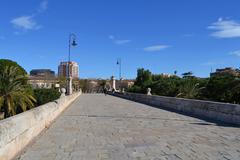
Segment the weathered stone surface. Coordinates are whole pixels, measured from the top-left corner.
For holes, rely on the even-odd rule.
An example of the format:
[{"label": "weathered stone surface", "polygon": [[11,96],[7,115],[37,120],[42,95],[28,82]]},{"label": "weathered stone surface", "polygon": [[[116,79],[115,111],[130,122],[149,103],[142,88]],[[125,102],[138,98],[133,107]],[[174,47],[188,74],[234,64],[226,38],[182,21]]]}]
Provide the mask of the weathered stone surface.
[{"label": "weathered stone surface", "polygon": [[94,94],[92,95],[82,95],[60,116],[56,120],[45,133],[38,137],[34,143],[26,149],[24,153],[17,158],[20,160],[131,160],[216,160],[223,159],[240,160],[240,128],[222,125],[208,122],[198,119],[159,109],[131,101],[111,96],[98,95]]},{"label": "weathered stone surface", "polygon": [[240,125],[240,105],[236,104],[223,103],[217,102],[204,101],[200,100],[187,99],[171,97],[158,96],[154,96],[142,94],[130,93],[126,93],[122,94],[117,92],[113,93],[109,92],[109,94],[124,98],[142,103],[152,105],[169,109],[172,109],[183,112],[193,115],[200,116],[207,118],[224,122],[229,123]]},{"label": "weathered stone surface", "polygon": [[51,102],[33,109],[22,113],[12,117],[0,121],[0,160],[8,160],[12,158],[19,152],[35,137],[43,130],[50,125],[55,118],[74,100],[81,94],[79,93],[70,96],[66,96],[62,97],[54,102]]}]

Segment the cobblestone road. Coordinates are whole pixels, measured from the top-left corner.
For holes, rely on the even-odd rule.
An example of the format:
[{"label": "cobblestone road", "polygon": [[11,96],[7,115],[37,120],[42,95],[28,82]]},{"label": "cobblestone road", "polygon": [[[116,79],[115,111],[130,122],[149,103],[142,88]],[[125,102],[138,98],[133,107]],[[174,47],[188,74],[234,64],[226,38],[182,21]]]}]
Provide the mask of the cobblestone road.
[{"label": "cobblestone road", "polygon": [[240,128],[235,127],[221,126],[194,118],[155,108],[142,104],[110,96],[92,94],[92,95],[85,94],[81,96],[40,136],[34,141],[18,159],[23,160],[105,160],[109,159],[114,160],[129,160],[127,159],[140,160],[193,160],[203,159],[216,160],[222,159],[231,160],[240,160]]}]

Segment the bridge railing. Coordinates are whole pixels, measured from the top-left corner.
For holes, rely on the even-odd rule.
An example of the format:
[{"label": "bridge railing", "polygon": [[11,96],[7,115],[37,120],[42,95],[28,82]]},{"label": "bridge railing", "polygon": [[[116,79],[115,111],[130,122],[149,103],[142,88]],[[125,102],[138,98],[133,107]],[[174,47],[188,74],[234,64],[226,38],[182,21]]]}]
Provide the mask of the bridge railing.
[{"label": "bridge railing", "polygon": [[48,103],[25,112],[19,114],[0,121],[0,160],[9,160],[13,158],[34,138],[42,131],[50,125],[56,117],[72,103],[81,93],[80,91],[79,93],[75,93],[69,96],[62,96],[57,100],[53,102]]},{"label": "bridge railing", "polygon": [[108,94],[127,99],[146,104],[154,106],[161,108],[180,112],[195,116],[206,118],[232,124],[240,125],[240,105],[236,104],[223,103],[217,102],[199,100],[189,99],[170,97],[151,95],[132,93],[124,92],[126,93],[112,92],[108,92]]}]

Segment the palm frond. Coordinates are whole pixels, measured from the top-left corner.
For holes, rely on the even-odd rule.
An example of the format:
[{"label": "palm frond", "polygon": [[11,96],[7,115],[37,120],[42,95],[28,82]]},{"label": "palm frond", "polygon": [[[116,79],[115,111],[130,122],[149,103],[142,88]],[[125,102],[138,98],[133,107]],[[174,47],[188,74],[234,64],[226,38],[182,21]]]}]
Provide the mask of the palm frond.
[{"label": "palm frond", "polygon": [[[19,107],[24,111],[33,107],[34,107],[34,103],[36,102],[35,98],[29,93],[28,88],[25,83],[27,77],[24,75],[19,75],[18,73],[19,69],[17,67],[9,66],[5,66],[4,69],[1,69],[0,76],[0,107],[6,107],[7,115],[14,115],[16,114]],[[3,106],[3,104],[6,104],[6,106]]]}]

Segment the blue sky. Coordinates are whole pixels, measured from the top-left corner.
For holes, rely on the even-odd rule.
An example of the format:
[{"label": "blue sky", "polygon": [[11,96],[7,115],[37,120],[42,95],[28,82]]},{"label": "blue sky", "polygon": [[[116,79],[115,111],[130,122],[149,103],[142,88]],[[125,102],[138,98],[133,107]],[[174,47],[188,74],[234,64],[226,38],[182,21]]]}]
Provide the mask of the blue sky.
[{"label": "blue sky", "polygon": [[206,77],[212,69],[227,67],[240,67],[240,16],[239,12],[240,0],[234,0],[136,0],[70,0],[66,1],[52,0],[1,0],[0,5],[0,58],[7,58],[16,61],[28,71],[39,68],[50,68],[57,72],[57,67],[60,61],[67,60],[68,48],[68,34],[74,32],[77,36],[78,47],[72,49],[72,59],[80,64],[80,78],[108,78],[112,75],[118,76],[118,67],[116,63],[117,58],[121,57],[122,61],[122,70],[124,78],[135,78],[137,68],[143,67],[150,70],[154,73],[173,73],[176,69],[179,75],[184,72],[191,71],[196,75],[202,77]]}]

